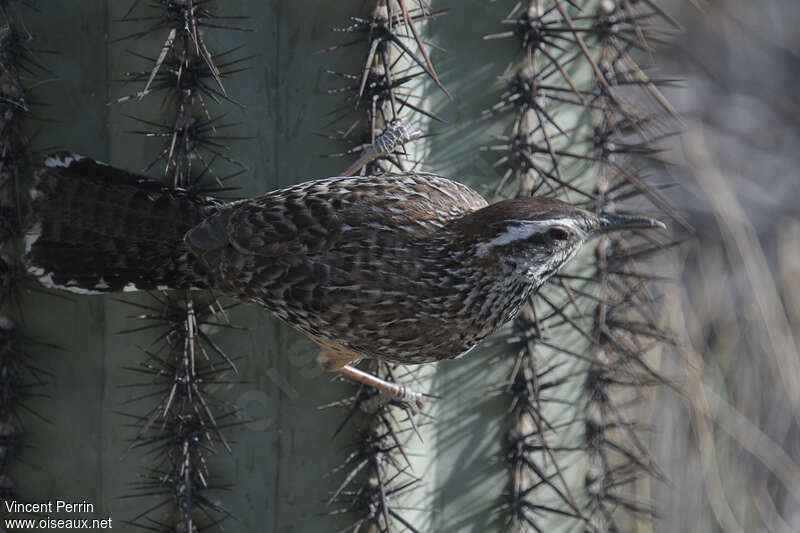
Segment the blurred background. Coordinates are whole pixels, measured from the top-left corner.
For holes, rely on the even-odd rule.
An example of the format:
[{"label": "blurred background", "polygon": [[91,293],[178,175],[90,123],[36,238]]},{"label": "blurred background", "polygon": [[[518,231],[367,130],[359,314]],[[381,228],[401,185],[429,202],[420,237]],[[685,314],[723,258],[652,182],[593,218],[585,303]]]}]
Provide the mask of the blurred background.
[{"label": "blurred background", "polygon": [[682,186],[671,192],[674,203],[687,211],[696,235],[673,253],[678,293],[666,297],[665,317],[684,345],[664,361],[680,378],[681,394],[664,393],[652,411],[653,451],[671,480],[669,484],[656,486],[655,494],[660,517],[653,528],[657,531],[769,531],[787,533],[800,530],[800,435],[797,428],[800,417],[800,245],[800,37],[800,4],[790,0],[692,2],[680,0],[663,3],[684,27],[673,44],[660,50],[655,61],[661,74],[683,80],[665,93],[682,114],[686,129],[672,155],[676,165],[666,169]]}]

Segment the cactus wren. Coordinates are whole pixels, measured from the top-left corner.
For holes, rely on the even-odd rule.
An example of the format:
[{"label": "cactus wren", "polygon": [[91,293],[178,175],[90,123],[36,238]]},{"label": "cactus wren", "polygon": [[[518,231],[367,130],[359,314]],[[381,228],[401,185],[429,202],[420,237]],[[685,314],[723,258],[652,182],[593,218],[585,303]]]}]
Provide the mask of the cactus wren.
[{"label": "cactus wren", "polygon": [[48,158],[33,190],[32,222],[25,238],[27,270],[46,286],[87,293],[170,288],[210,288],[263,306],[322,346],[318,361],[326,371],[340,371],[406,400],[419,401],[421,396],[352,368],[348,364],[363,357],[407,364],[417,364],[459,357],[516,315],[521,305],[595,234],[618,229],[663,226],[652,219],[597,215],[549,197],[524,197],[488,204],[475,190],[430,173],[332,178],[306,182],[250,199],[226,203],[160,184],[77,155],[58,154]]}]

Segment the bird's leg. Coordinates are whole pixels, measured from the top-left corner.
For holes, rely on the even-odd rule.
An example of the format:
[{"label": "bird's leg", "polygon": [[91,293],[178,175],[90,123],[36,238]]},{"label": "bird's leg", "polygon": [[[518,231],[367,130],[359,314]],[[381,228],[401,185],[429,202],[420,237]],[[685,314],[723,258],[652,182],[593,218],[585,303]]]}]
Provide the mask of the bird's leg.
[{"label": "bird's leg", "polygon": [[414,411],[421,411],[424,405],[424,395],[397,383],[387,381],[349,365],[363,356],[342,349],[341,347],[322,340],[317,340],[323,348],[318,354],[317,361],[322,369],[329,372],[338,372],[345,375],[358,382],[374,388],[387,395],[390,399],[398,401],[407,405]]},{"label": "bird's leg", "polygon": [[384,380],[349,365],[346,365],[337,371],[355,380],[377,389],[382,392],[399,401],[407,404],[415,408],[419,412],[424,406],[424,394],[412,390],[402,385]]},{"label": "bird's leg", "polygon": [[344,176],[351,176],[356,174],[364,166],[375,159],[386,156],[407,143],[420,137],[423,134],[417,130],[411,130],[409,126],[399,119],[395,119],[386,127],[381,135],[376,138],[374,143],[368,146],[364,147],[358,160],[345,170],[341,175]]}]

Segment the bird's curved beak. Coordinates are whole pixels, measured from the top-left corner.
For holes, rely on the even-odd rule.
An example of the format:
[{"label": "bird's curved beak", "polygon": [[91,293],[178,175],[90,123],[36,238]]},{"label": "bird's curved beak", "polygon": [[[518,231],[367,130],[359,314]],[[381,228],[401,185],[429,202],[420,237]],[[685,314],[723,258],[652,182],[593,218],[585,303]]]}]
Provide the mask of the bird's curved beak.
[{"label": "bird's curved beak", "polygon": [[662,222],[658,220],[650,218],[618,215],[598,215],[598,225],[592,234],[598,234],[623,230],[636,229],[658,228],[666,230],[667,226]]}]

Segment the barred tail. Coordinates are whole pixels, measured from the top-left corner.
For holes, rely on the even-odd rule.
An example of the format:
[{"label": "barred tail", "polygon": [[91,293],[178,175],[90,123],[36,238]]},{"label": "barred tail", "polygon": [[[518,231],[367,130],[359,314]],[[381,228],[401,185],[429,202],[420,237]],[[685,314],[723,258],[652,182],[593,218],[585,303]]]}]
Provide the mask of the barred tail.
[{"label": "barred tail", "polygon": [[169,288],[206,288],[208,284],[203,268],[184,245],[183,239],[186,232],[215,211],[216,202],[183,190],[172,188],[133,174],[72,154],[56,154],[47,158],[44,168],[37,173],[35,185],[31,192],[32,204],[25,239],[25,261],[28,272],[45,285],[83,293],[92,293]]}]

